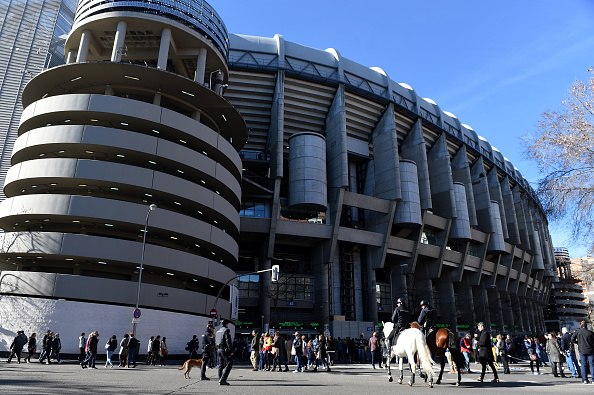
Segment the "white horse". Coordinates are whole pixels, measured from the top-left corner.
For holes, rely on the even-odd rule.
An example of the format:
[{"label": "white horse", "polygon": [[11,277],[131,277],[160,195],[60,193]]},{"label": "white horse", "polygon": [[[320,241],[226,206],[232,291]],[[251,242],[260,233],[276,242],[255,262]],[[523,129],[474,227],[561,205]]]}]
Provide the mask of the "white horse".
[{"label": "white horse", "polygon": [[[389,346],[389,352],[387,358],[387,365],[390,383],[393,379],[391,374],[390,363],[391,359],[395,356],[399,356],[399,364],[400,376],[398,382],[401,385],[403,381],[403,360],[405,356],[408,360],[408,364],[411,371],[411,378],[407,385],[411,386],[415,383],[415,378],[414,359],[415,354],[418,354],[422,367],[429,378],[429,386],[433,389],[433,380],[435,373],[433,369],[431,355],[423,333],[418,329],[410,328],[401,332],[399,336],[396,345]],[[393,322],[383,322],[383,333],[386,340],[394,326]]]}]

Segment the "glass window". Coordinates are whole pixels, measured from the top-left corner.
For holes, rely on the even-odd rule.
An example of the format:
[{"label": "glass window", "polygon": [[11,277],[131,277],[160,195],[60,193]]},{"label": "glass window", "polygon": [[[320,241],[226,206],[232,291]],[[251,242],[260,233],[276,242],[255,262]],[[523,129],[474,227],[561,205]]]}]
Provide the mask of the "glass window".
[{"label": "glass window", "polygon": [[259,297],[259,275],[255,275],[246,275],[238,277],[238,281],[239,297]]},{"label": "glass window", "polygon": [[377,305],[380,306],[391,306],[391,289],[390,285],[384,284],[376,284],[376,297]]},{"label": "glass window", "polygon": [[468,248],[467,256],[468,255],[472,255],[470,256],[478,257],[478,255],[477,246],[473,244],[470,244]]},{"label": "glass window", "polygon": [[309,277],[297,276],[288,276],[286,277],[281,275],[278,282],[273,282],[270,287],[271,297],[281,300],[313,300],[313,279]]},{"label": "glass window", "polygon": [[437,246],[437,238],[434,232],[425,231],[422,235],[421,240],[422,243],[425,244],[433,245]]}]

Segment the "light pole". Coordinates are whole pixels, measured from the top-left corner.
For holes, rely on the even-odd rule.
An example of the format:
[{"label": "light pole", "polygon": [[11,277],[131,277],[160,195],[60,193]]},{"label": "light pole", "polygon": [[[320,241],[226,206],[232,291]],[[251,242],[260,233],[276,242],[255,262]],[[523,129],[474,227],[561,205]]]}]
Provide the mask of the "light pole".
[{"label": "light pole", "polygon": [[[150,213],[158,207],[154,204],[151,204],[148,209],[147,215],[146,217],[144,230],[143,235],[142,249],[140,265],[136,301],[135,306],[135,310],[138,309],[140,292],[143,267],[143,263],[145,251],[145,247],[147,230]],[[136,333],[137,319],[134,320],[133,325],[132,333]]]}]

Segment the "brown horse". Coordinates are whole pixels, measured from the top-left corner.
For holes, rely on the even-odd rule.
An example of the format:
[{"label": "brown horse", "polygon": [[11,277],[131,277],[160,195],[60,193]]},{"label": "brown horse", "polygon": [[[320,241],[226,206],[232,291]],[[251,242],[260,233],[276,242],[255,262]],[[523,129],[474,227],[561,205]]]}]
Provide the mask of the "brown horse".
[{"label": "brown horse", "polygon": [[[454,361],[458,368],[457,371],[458,376],[456,384],[459,387],[461,380],[461,374],[460,372],[461,368],[465,366],[465,361],[463,356],[459,349],[459,345],[457,337],[448,328],[440,328],[432,332],[427,336],[426,341],[431,353],[439,357],[441,369],[436,384],[441,384],[441,381],[444,369],[446,358],[445,354],[447,349],[449,350]],[[416,322],[412,322],[410,327],[420,329],[420,325]]]}]

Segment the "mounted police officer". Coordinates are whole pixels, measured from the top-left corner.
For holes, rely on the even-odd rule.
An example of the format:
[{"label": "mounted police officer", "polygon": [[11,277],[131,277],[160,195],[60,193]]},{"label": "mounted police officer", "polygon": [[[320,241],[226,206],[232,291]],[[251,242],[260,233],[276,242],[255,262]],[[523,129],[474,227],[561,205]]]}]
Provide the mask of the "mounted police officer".
[{"label": "mounted police officer", "polygon": [[428,302],[422,299],[420,305],[422,309],[418,319],[418,322],[426,336],[433,330],[434,330],[436,326],[436,322],[437,314],[436,310],[430,307]]},{"label": "mounted police officer", "polygon": [[233,365],[233,343],[228,326],[231,321],[224,319],[222,326],[217,332],[216,335],[217,355],[219,364],[218,368],[219,384],[222,385],[229,385],[227,379]]},{"label": "mounted police officer", "polygon": [[411,313],[406,307],[403,299],[399,298],[396,302],[397,306],[393,313],[392,317],[392,321],[395,325],[392,331],[388,336],[388,340],[390,341],[390,344],[395,344],[397,339],[397,335],[405,329],[409,328],[411,320]]},{"label": "mounted police officer", "polygon": [[206,369],[212,357],[212,355],[215,350],[215,346],[214,333],[213,334],[214,327],[212,324],[208,324],[207,328],[202,337],[202,359],[201,376],[201,380],[210,380],[206,375]]}]

